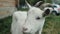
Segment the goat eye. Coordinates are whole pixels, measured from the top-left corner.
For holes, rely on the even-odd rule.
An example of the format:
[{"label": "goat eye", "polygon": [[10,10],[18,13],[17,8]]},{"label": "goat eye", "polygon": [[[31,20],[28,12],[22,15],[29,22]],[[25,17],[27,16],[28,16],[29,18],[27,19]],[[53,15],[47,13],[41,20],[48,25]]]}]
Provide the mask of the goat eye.
[{"label": "goat eye", "polygon": [[39,20],[40,18],[41,17],[37,17],[36,20]]}]

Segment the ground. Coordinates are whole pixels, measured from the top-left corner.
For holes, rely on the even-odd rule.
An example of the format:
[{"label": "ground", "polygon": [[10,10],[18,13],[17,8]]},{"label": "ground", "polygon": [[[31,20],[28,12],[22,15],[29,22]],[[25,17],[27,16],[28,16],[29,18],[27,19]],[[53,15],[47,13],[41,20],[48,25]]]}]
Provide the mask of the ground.
[{"label": "ground", "polygon": [[[60,16],[49,15],[46,19],[45,25],[44,25],[42,34],[60,34]],[[12,16],[9,16],[9,17],[2,19],[0,19],[0,34],[11,34],[10,31],[12,19]]]}]

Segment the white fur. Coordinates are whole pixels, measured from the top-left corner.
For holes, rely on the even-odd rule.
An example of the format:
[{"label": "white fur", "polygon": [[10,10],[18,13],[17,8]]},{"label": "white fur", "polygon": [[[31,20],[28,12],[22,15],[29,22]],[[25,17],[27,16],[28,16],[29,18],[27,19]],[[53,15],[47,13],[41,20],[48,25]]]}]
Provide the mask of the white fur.
[{"label": "white fur", "polygon": [[[12,34],[23,34],[22,30],[23,31],[22,29],[24,28],[22,27],[27,28],[28,28],[28,30],[23,32],[34,34],[33,33],[35,34],[35,32],[39,31],[39,34],[41,34],[45,20],[45,17],[42,17],[43,11],[37,8],[34,7],[32,8],[28,11],[28,15],[27,17],[27,12],[22,12],[18,11],[20,12],[15,12],[13,15],[13,19],[11,28],[12,30]],[[39,15],[40,19],[41,20],[36,20],[36,19]]]},{"label": "white fur", "polygon": [[[45,20],[45,17],[43,17],[44,11],[43,11],[39,8],[31,6],[27,3],[29,7],[29,8],[28,12],[23,12],[19,11],[14,13],[13,16],[12,25],[11,26],[12,34],[23,34],[23,32],[26,34],[30,33],[31,34],[35,34],[38,30],[39,33],[37,34],[41,34],[44,24]],[[22,29],[24,28],[27,28],[27,30]],[[36,19],[38,17],[41,19]]]},{"label": "white fur", "polygon": [[[34,34],[33,33],[35,34],[35,32],[39,31],[39,34],[41,34],[45,20],[45,17],[41,17],[43,16],[43,12],[45,12],[39,9],[40,8],[32,7],[28,12],[28,16],[27,17],[29,18],[27,18],[25,23],[23,27],[29,29],[23,32],[28,33]],[[38,20],[35,18],[40,17],[40,19]]]},{"label": "white fur", "polygon": [[[12,34],[23,34],[22,30],[23,31],[22,29],[23,29],[23,27],[28,28],[28,30],[23,32],[29,33],[34,34],[35,34],[35,31],[36,33],[39,29],[39,34],[41,34],[45,20],[46,19],[42,17],[42,15],[44,11],[41,10],[35,7],[33,7],[28,11],[28,15],[27,17],[27,12],[19,12],[21,11],[16,12],[13,14],[13,18],[11,28],[12,32],[11,30]],[[38,20],[36,20],[36,16],[37,18],[38,16],[42,19]]]},{"label": "white fur", "polygon": [[25,11],[21,12],[23,11],[16,11],[18,12],[14,12],[12,21],[11,28],[11,33],[14,34],[22,34],[21,30],[22,32],[22,26],[25,21],[25,20],[27,16],[27,12]]}]

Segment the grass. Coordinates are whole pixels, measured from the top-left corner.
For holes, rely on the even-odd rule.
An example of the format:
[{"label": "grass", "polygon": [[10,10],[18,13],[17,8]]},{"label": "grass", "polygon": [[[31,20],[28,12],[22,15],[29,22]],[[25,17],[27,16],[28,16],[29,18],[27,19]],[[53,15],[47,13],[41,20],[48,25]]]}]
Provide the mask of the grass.
[{"label": "grass", "polygon": [[57,16],[51,15],[47,17],[46,20],[45,24],[43,30],[44,28],[43,32],[45,32],[47,34],[59,34],[60,32],[60,16]]},{"label": "grass", "polygon": [[[60,34],[60,16],[49,15],[46,19],[45,23],[42,34]],[[0,34],[10,34],[10,30],[11,26],[12,18],[10,15],[9,17],[2,19],[0,19]]]},{"label": "grass", "polygon": [[11,15],[10,17],[4,18],[5,19],[0,19],[0,34],[10,34],[10,30],[12,19]]}]

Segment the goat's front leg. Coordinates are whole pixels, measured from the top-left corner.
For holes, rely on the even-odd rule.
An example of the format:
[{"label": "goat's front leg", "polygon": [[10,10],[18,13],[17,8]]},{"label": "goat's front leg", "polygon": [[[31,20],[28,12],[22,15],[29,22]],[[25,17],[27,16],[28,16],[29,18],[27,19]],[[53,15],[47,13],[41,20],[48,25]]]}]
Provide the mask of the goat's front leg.
[{"label": "goat's front leg", "polygon": [[42,27],[39,31],[39,34],[42,34]]},{"label": "goat's front leg", "polygon": [[39,31],[39,34],[43,34],[42,33],[43,26],[42,26]]},{"label": "goat's front leg", "polygon": [[11,34],[24,34],[22,33],[22,29],[18,24],[17,26],[17,23],[13,25],[12,23]]},{"label": "goat's front leg", "polygon": [[36,33],[31,33],[34,34]]}]

